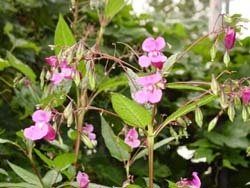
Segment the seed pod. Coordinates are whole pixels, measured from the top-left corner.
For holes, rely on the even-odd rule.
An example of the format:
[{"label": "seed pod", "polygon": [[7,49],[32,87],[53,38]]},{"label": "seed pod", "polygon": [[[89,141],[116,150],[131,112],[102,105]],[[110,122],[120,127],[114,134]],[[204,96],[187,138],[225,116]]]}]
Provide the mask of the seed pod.
[{"label": "seed pod", "polygon": [[214,60],[216,56],[217,48],[216,50],[215,44],[211,47],[210,51],[211,61],[215,61]]},{"label": "seed pod", "polygon": [[84,134],[82,134],[81,137],[81,139],[86,146],[90,149],[93,149],[94,147],[94,146],[91,140]]},{"label": "seed pod", "polygon": [[221,91],[220,98],[220,100],[219,101],[222,108],[225,109],[229,106],[228,105],[227,97],[223,91]]},{"label": "seed pod", "polygon": [[235,109],[233,104],[231,103],[228,108],[228,109],[227,113],[229,118],[231,122],[233,122],[235,115]]},{"label": "seed pod", "polygon": [[76,54],[76,58],[79,62],[81,60],[85,52],[85,50],[84,46],[82,42],[80,42],[77,48]]},{"label": "seed pod", "polygon": [[198,106],[195,111],[195,120],[198,126],[201,127],[202,127],[203,123],[203,114],[200,108]]},{"label": "seed pod", "polygon": [[219,84],[216,79],[214,75],[212,75],[211,85],[211,89],[214,94],[217,95],[218,95],[219,90],[220,92],[220,88]]},{"label": "seed pod", "polygon": [[73,114],[71,113],[68,118],[67,121],[67,127],[70,127],[72,125],[73,121]]},{"label": "seed pod", "polygon": [[80,79],[80,74],[77,70],[74,75],[74,81],[77,87],[79,86],[81,80]]},{"label": "seed pod", "polygon": [[214,128],[216,125],[218,120],[218,116],[214,117],[209,123],[208,128],[209,133],[213,128],[214,130]]},{"label": "seed pod", "polygon": [[69,103],[64,110],[63,114],[66,119],[70,118],[69,117],[73,112],[72,102],[69,102]]},{"label": "seed pod", "polygon": [[230,61],[230,57],[227,51],[224,53],[223,60],[224,64],[225,62],[226,67],[227,67]]},{"label": "seed pod", "polygon": [[247,110],[245,106],[243,106],[242,109],[242,118],[244,122],[246,122],[248,118],[248,114]]}]

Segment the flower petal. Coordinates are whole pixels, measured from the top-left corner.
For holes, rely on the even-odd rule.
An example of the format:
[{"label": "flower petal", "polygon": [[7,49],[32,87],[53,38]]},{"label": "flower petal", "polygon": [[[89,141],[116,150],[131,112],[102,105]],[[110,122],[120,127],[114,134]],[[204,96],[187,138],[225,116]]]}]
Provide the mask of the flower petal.
[{"label": "flower petal", "polygon": [[159,83],[162,79],[162,78],[161,74],[157,72],[157,73],[142,77],[141,77],[136,80],[138,84],[143,85],[141,86],[146,86],[152,84],[152,85],[157,83],[158,81]]},{"label": "flower petal", "polygon": [[81,188],[88,188],[89,183],[90,181],[89,180],[89,176],[85,173],[79,171],[76,178],[78,183],[80,187]]},{"label": "flower petal", "polygon": [[149,92],[148,95],[148,101],[153,104],[160,102],[160,101],[162,97],[162,90],[158,89],[154,89],[153,92]]},{"label": "flower petal", "polygon": [[163,37],[157,37],[155,41],[155,50],[158,51],[162,50],[165,46],[166,45],[165,40]]},{"label": "flower petal", "polygon": [[62,82],[64,78],[64,74],[62,73],[60,73],[54,72],[52,75],[51,79],[50,79],[54,85],[58,85]]},{"label": "flower petal", "polygon": [[147,38],[146,38],[142,44],[142,49],[146,52],[150,52],[155,50],[155,41],[153,37],[149,37]]},{"label": "flower petal", "polygon": [[148,100],[147,92],[143,91],[144,90],[139,90],[141,91],[138,91],[132,95],[133,99],[138,103],[141,104],[143,104],[149,101]]},{"label": "flower petal", "polygon": [[151,63],[151,61],[149,57],[144,55],[142,56],[140,56],[138,62],[139,60],[139,65],[142,67],[148,67]]},{"label": "flower petal", "polygon": [[41,127],[37,126],[38,125],[33,125],[29,127],[24,129],[24,134],[25,138],[33,141],[41,139],[45,136],[46,136],[48,132],[48,128],[49,129],[47,124],[45,124]]},{"label": "flower petal", "polygon": [[42,110],[36,110],[32,115],[32,120],[35,122],[41,122],[48,123],[50,121],[51,117],[51,112],[46,111]]},{"label": "flower petal", "polygon": [[48,131],[44,138],[45,139],[49,141],[51,141],[55,140],[56,135],[56,131],[54,129],[51,125],[48,125]]}]

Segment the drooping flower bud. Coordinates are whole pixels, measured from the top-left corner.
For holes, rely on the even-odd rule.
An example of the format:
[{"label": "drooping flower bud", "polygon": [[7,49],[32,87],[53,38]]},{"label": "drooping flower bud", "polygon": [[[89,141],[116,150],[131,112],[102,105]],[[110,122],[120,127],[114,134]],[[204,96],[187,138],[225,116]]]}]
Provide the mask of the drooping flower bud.
[{"label": "drooping flower bud", "polygon": [[235,29],[230,27],[229,26],[226,30],[224,41],[224,45],[227,50],[229,50],[233,48],[235,43],[236,35]]},{"label": "drooping flower bud", "polygon": [[246,105],[250,103],[250,88],[246,88],[241,91],[241,96],[243,104]]}]

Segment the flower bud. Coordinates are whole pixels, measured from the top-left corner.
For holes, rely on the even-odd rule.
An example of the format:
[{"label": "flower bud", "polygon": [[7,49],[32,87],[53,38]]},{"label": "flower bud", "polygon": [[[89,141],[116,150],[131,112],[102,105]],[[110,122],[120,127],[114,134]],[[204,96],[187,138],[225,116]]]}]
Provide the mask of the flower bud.
[{"label": "flower bud", "polygon": [[234,46],[235,41],[236,37],[236,33],[234,29],[235,28],[228,27],[226,30],[226,32],[224,40],[224,45],[227,50],[232,49]]}]

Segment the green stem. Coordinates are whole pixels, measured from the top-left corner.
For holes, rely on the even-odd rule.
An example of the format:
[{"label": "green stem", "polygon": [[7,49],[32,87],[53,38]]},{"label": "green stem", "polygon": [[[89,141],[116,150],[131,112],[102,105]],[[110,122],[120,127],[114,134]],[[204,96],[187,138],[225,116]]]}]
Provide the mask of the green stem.
[{"label": "green stem", "polygon": [[153,188],[154,169],[154,118],[155,114],[156,106],[154,106],[152,112],[152,118],[150,126],[149,124],[148,127],[147,143],[148,145],[148,160],[149,176],[149,188]]},{"label": "green stem", "polygon": [[32,166],[32,168],[34,172],[37,176],[42,186],[43,188],[44,186],[41,175],[40,174],[37,168],[36,169],[36,165],[33,159],[32,152],[32,148],[30,149],[28,149],[28,153],[27,157],[28,157]]},{"label": "green stem", "polygon": [[86,111],[85,109],[87,102],[87,96],[86,89],[82,90],[80,94],[77,88],[77,108],[83,110],[79,110],[77,114],[76,113],[76,118],[77,134],[77,138],[75,144],[75,165],[77,165],[77,164],[79,153],[81,141],[82,126],[83,126],[85,111]]},{"label": "green stem", "polygon": [[105,30],[105,27],[103,25],[102,23],[99,31],[98,36],[96,40],[96,48],[98,52],[99,50],[99,48],[102,42],[103,35]]}]

